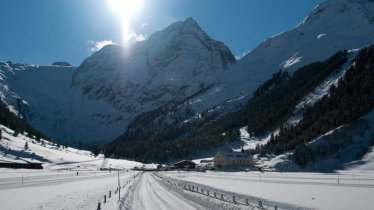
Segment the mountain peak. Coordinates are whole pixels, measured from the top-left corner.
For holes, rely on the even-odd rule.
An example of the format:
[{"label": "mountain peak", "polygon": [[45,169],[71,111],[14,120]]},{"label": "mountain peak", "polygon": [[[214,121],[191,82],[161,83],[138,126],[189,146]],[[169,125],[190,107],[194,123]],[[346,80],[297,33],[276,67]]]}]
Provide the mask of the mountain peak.
[{"label": "mountain peak", "polygon": [[[303,24],[309,21],[312,22],[315,20],[321,19],[323,22],[330,23],[334,21],[340,22],[355,21],[351,18],[358,18],[359,16],[363,17],[370,23],[374,22],[374,0],[328,0],[316,6],[309,16],[304,20]],[[348,19],[345,21],[341,21],[342,18]]]},{"label": "mountain peak", "polygon": [[164,29],[156,32],[150,36],[149,40],[158,40],[162,38],[168,37],[172,37],[181,35],[186,34],[195,34],[199,36],[200,38],[205,39],[210,37],[206,34],[206,33],[192,17],[190,17],[182,21],[177,21],[173,23]]},{"label": "mountain peak", "polygon": [[188,26],[199,27],[197,28],[201,29],[197,22],[191,17],[189,17],[184,20],[186,21],[183,21],[184,25]]}]

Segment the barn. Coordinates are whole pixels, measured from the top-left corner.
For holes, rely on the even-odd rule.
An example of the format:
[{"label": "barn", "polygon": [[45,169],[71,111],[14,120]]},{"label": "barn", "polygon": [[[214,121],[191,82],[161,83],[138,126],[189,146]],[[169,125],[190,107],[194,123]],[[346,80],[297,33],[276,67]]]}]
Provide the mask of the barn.
[{"label": "barn", "polygon": [[182,161],[175,163],[174,162],[174,167],[178,169],[195,169],[195,168],[197,164],[192,161],[188,160],[182,160]]},{"label": "barn", "polygon": [[38,162],[20,161],[7,161],[1,160],[0,163],[0,168],[12,168],[19,169],[17,168],[30,169],[43,169],[42,163]]}]

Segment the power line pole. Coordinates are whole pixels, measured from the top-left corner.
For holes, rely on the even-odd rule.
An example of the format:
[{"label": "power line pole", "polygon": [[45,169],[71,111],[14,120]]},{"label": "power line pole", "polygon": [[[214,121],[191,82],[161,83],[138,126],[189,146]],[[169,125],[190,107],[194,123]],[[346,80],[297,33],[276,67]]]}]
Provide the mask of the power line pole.
[{"label": "power line pole", "polygon": [[118,193],[119,197],[118,202],[120,201],[120,195],[121,187],[120,182],[120,178],[119,173],[120,175],[120,171],[118,168],[118,187],[119,195]]}]

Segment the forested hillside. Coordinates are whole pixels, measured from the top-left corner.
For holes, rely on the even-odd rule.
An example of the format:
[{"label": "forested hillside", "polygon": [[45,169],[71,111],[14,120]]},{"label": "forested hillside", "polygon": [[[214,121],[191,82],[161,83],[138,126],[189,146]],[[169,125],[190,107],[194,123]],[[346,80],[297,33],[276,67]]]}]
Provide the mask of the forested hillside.
[{"label": "forested hillside", "polygon": [[22,133],[27,132],[29,136],[30,135],[34,136],[37,140],[41,138],[46,139],[48,139],[41,132],[35,129],[29,125],[26,121],[10,111],[4,103],[0,101],[0,124],[1,124],[8,127],[15,131],[15,135],[18,133]]},{"label": "forested hillside", "polygon": [[[311,107],[307,108],[304,113],[303,118],[297,125],[289,127],[283,127],[278,134],[271,139],[268,144],[261,148],[262,153],[270,153],[281,154],[288,151],[295,150],[295,160],[299,165],[304,166],[314,161],[315,156],[323,156],[332,151],[326,151],[320,152],[310,150],[305,144],[324,134],[329,131],[338,127],[352,122],[374,109],[374,46],[369,47],[361,50],[353,65],[339,81],[337,86],[332,86],[328,95],[326,95]],[[338,138],[334,149],[339,150],[340,145],[347,145],[346,142],[340,142]]]},{"label": "forested hillside", "polygon": [[170,104],[168,109],[166,106],[140,116],[132,123],[124,134],[107,147],[106,151],[107,155],[115,154],[117,157],[132,158],[141,161],[164,161],[171,158],[184,158],[203,150],[217,147],[227,142],[231,142],[239,140],[239,128],[248,125],[248,131],[256,135],[262,135],[269,131],[282,125],[292,114],[294,108],[300,100],[333,73],[338,70],[347,60],[347,52],[339,52],[327,60],[311,64],[301,68],[291,76],[285,71],[280,71],[272,76],[274,77],[259,87],[253,94],[253,98],[237,112],[230,113],[223,117],[219,118],[208,111],[203,113],[202,116],[192,121],[179,123],[183,120],[184,113],[177,115],[182,119],[176,120],[177,123],[166,128],[162,127],[163,122],[153,120],[151,116],[162,111],[166,115],[173,115],[176,111],[176,105]]}]

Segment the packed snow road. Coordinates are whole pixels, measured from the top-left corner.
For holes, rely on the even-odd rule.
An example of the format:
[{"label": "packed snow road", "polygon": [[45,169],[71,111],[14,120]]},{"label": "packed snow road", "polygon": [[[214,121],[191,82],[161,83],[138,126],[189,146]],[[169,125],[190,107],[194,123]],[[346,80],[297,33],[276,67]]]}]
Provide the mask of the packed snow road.
[{"label": "packed snow road", "polygon": [[[185,188],[183,184],[174,182],[168,180],[158,172],[152,173],[146,172],[141,174],[127,192],[122,198],[118,209],[133,210],[154,210],[166,209],[164,210],[172,209],[191,210],[195,209],[214,210],[220,209],[241,210],[252,209],[250,210],[263,209],[258,206],[249,204],[245,204],[237,202],[232,202],[226,194],[224,198],[216,196],[213,193],[209,194],[209,191],[202,192],[196,188],[193,190]],[[232,198],[232,194],[228,196]]]},{"label": "packed snow road", "polygon": [[150,210],[173,209],[185,210],[198,209],[204,209],[198,206],[191,201],[184,198],[180,195],[169,190],[158,181],[156,179],[151,173],[144,173],[140,178],[140,180],[137,185],[134,192],[134,198],[132,204],[131,209],[136,210]]}]

